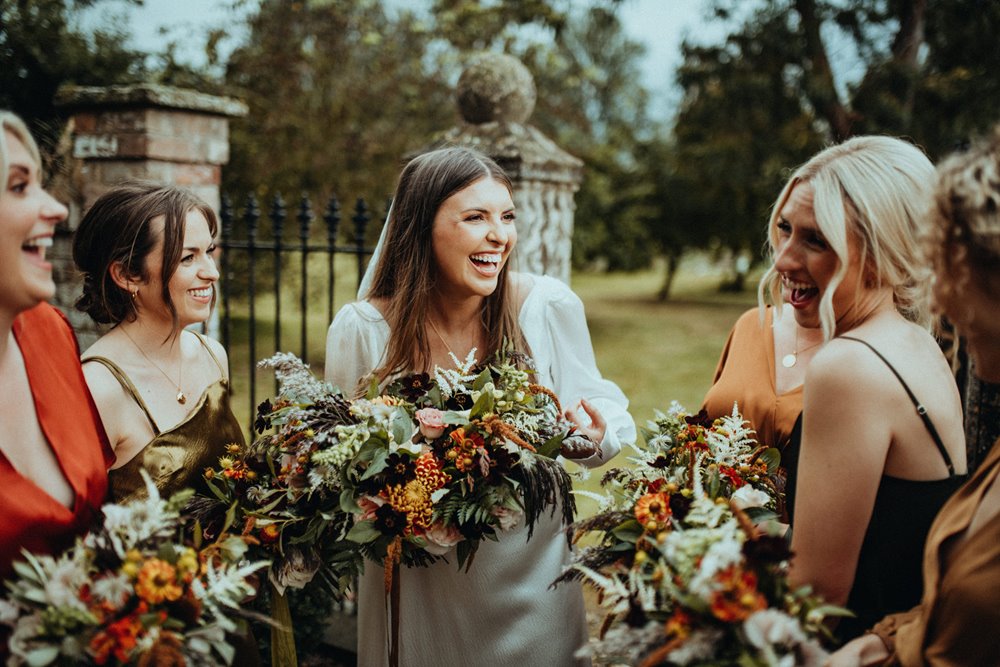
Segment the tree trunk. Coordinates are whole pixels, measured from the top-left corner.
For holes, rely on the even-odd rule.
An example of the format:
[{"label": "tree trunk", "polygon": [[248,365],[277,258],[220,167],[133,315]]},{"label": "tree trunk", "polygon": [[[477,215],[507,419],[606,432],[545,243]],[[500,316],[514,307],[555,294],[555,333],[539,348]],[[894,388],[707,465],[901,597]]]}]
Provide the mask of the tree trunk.
[{"label": "tree trunk", "polygon": [[838,96],[834,82],[832,70],[821,35],[821,22],[816,12],[816,4],[814,0],[795,0],[795,8],[800,17],[803,37],[805,42],[807,63],[805,91],[810,101],[828,122],[834,139],[839,142],[852,136],[851,119],[849,112]]},{"label": "tree trunk", "polygon": [[668,300],[679,263],[680,255],[670,254],[666,257],[667,261],[664,282],[656,298],[662,302]]}]

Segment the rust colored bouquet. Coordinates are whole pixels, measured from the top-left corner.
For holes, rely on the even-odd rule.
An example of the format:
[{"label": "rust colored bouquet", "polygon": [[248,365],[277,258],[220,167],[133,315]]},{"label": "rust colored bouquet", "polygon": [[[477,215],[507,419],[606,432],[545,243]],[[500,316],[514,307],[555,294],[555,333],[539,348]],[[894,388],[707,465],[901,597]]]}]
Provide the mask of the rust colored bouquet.
[{"label": "rust colored bouquet", "polygon": [[[110,504],[103,507],[103,526],[80,539],[72,548],[57,556],[24,554],[25,560],[14,563],[15,577],[6,583],[8,595],[0,600],[0,622],[11,627],[9,665],[231,665],[235,653],[225,634],[239,631],[237,618],[243,614],[239,604],[256,590],[248,579],[264,562],[239,564],[248,546],[242,538],[224,536],[210,544],[203,544],[197,530],[192,531],[180,513],[193,492],[184,491],[164,501],[146,475],[148,497],[124,505]],[[194,532],[193,541],[184,536]]]},{"label": "rust colored bouquet", "polygon": [[768,532],[780,499],[779,452],[758,444],[734,405],[733,414],[710,422],[703,415],[689,416],[675,403],[667,414],[659,413],[644,431],[645,445],[636,445],[631,467],[610,470],[601,481],[605,491],[599,513],[574,525],[574,538],[596,533],[599,543],[581,550],[559,581],[581,579],[597,589],[606,618],[599,637],[587,647],[597,660],[654,667],[660,665],[728,665],[737,666],[818,664],[822,654],[818,639],[826,634],[822,619],[841,610],[824,605],[805,588],[792,590],[786,581],[790,554],[785,538]]}]

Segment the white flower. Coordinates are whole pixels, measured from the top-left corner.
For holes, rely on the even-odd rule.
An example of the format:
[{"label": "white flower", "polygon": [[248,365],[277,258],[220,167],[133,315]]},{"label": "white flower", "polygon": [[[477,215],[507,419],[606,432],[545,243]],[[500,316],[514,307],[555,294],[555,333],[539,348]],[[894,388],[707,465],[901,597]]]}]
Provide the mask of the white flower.
[{"label": "white flower", "polygon": [[440,522],[436,522],[426,530],[425,534],[428,544],[423,548],[430,553],[437,555],[444,555],[453,547],[460,542],[463,538],[457,527],[453,525],[446,526]]},{"label": "white flower", "polygon": [[750,484],[746,484],[734,492],[731,497],[733,503],[738,509],[743,510],[753,507],[765,507],[770,500],[770,496],[764,491],[754,488]]},{"label": "white flower", "polygon": [[744,621],[743,628],[747,640],[750,644],[759,649],[765,649],[775,645],[787,647],[793,647],[803,642],[807,639],[797,619],[777,609],[765,609],[753,613]]},{"label": "white flower", "polygon": [[128,598],[132,590],[132,586],[127,576],[121,573],[104,577],[95,580],[92,587],[93,595],[99,600],[107,603],[116,608],[120,607]]},{"label": "white flower", "polygon": [[53,607],[70,607],[86,611],[86,605],[80,600],[79,593],[80,588],[88,582],[88,575],[85,563],[80,562],[80,558],[71,559],[64,556],[54,563],[53,567],[48,571],[44,587],[46,601]]},{"label": "white flower", "polygon": [[279,593],[283,595],[286,588],[302,589],[313,579],[321,564],[319,557],[313,550],[290,547],[286,551],[284,557],[277,568],[272,567],[269,572],[269,578]]},{"label": "white flower", "polygon": [[16,620],[17,620],[19,612],[19,607],[5,599],[0,598],[0,623],[7,625],[13,625]]},{"label": "white flower", "polygon": [[715,647],[722,638],[723,631],[715,629],[700,629],[693,632],[681,646],[668,654],[667,659],[671,664],[686,665],[697,662],[711,659],[715,653]]}]

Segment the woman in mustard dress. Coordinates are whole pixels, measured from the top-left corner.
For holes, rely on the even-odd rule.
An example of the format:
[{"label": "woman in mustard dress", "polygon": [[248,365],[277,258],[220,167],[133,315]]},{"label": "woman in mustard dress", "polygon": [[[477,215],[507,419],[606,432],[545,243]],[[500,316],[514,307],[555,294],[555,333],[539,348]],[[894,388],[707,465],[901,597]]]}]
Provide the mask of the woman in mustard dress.
[{"label": "woman in mustard dress", "polygon": [[219,277],[213,256],[217,220],[212,209],[184,189],[139,182],[115,187],[98,199],[82,220],[74,241],[73,256],[85,279],[83,295],[75,305],[101,324],[110,324],[112,328],[83,354],[84,371],[117,458],[109,476],[112,497],[123,501],[145,492],[140,470],[145,469],[165,497],[187,486],[204,491],[203,473],[206,467],[214,467],[230,445],[243,445],[245,437],[230,407],[226,352],[219,343],[185,328],[208,319],[215,300],[215,285]]}]

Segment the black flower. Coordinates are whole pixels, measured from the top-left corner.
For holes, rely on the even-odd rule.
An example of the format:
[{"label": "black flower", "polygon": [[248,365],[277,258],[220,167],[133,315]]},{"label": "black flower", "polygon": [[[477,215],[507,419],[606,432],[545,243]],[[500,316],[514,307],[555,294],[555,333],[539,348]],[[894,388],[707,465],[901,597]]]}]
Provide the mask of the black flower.
[{"label": "black flower", "polygon": [[390,537],[402,536],[407,525],[405,513],[397,511],[390,504],[384,504],[375,511],[375,527],[383,534]]},{"label": "black flower", "polygon": [[425,373],[418,373],[401,378],[394,383],[393,389],[413,404],[425,395],[430,388],[432,383],[429,375]]},{"label": "black flower", "polygon": [[788,542],[785,537],[765,535],[749,540],[745,543],[742,550],[749,561],[777,563],[791,558],[792,554]]},{"label": "black flower", "polygon": [[397,452],[389,455],[386,461],[387,465],[383,472],[385,479],[387,485],[402,485],[415,478],[415,462],[413,458],[405,454],[401,454]]},{"label": "black flower", "polygon": [[692,504],[692,499],[685,496],[679,493],[671,494],[669,503],[672,516],[679,521],[683,521],[689,511]]},{"label": "black flower", "polygon": [[473,403],[471,396],[467,394],[459,393],[450,397],[446,403],[446,408],[452,410],[459,411],[473,408],[472,407]]},{"label": "black flower", "polygon": [[254,426],[257,433],[262,433],[271,426],[270,414],[273,412],[273,407],[269,400],[265,399],[257,408],[257,415]]},{"label": "black flower", "polygon": [[707,412],[705,409],[701,409],[696,415],[688,416],[684,418],[685,422],[690,425],[694,425],[701,426],[705,428],[710,428],[713,424],[713,420],[709,417]]}]

